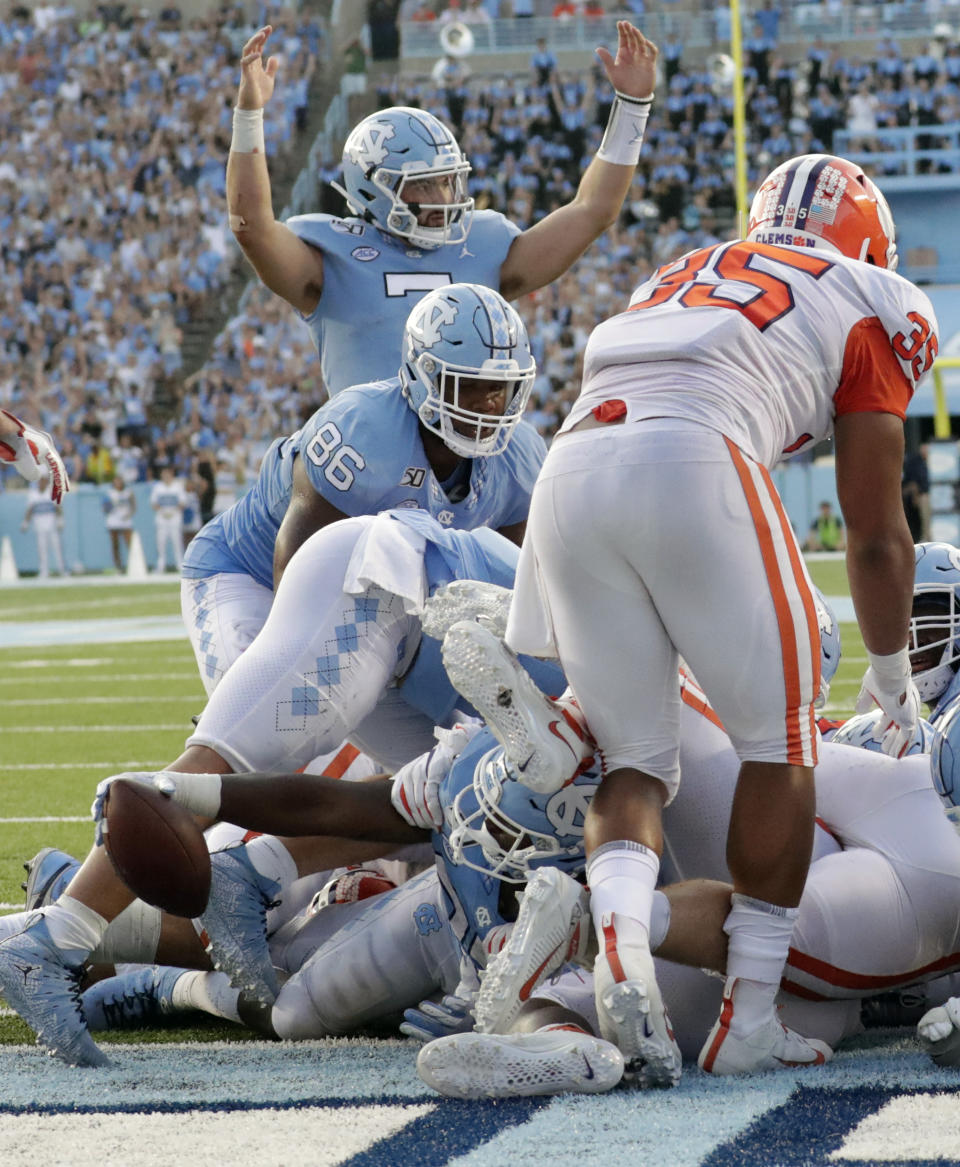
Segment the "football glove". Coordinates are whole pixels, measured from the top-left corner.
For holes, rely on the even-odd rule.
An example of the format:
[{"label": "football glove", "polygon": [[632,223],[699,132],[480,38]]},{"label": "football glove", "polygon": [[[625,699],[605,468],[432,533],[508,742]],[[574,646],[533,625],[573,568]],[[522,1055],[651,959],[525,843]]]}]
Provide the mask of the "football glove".
[{"label": "football glove", "polygon": [[468,719],[449,730],[437,728],[434,733],[439,743],[433,749],[401,767],[394,776],[391,792],[391,800],[396,811],[413,827],[429,830],[437,829],[443,825],[443,810],[439,796],[439,787],[448,774],[453,762],[483,725],[478,719]]},{"label": "football glove", "polygon": [[960,1066],[960,998],[950,998],[942,1005],[929,1010],[918,1022],[918,1035],[936,1064],[942,1066]]},{"label": "football glove", "polygon": [[65,466],[48,433],[28,426],[7,410],[0,409],[0,414],[16,427],[17,433],[0,433],[0,460],[12,465],[28,481],[37,481],[44,471],[51,476],[51,497],[58,505],[70,488],[69,479]]},{"label": "football glove", "polygon": [[119,778],[149,786],[183,806],[191,813],[207,818],[216,818],[220,805],[221,776],[216,774],[197,774],[161,771],[157,772],[124,772],[105,779],[98,784],[91,808],[91,816],[95,824],[95,846],[103,845],[103,837],[108,831],[105,815],[105,808],[110,786]]},{"label": "football glove", "polygon": [[471,1011],[475,1000],[447,994],[439,1003],[429,1000],[422,1001],[418,1008],[407,1009],[404,1013],[404,1020],[400,1026],[400,1032],[407,1036],[424,1043],[452,1034],[468,1032],[474,1028],[474,1019]]},{"label": "football glove", "polygon": [[881,709],[887,720],[882,723],[880,740],[883,752],[894,757],[903,757],[917,733],[920,713],[920,698],[912,678],[908,651],[905,647],[900,652],[880,657],[867,651],[869,666],[865,673],[855,707],[857,714],[868,712],[875,702]]}]

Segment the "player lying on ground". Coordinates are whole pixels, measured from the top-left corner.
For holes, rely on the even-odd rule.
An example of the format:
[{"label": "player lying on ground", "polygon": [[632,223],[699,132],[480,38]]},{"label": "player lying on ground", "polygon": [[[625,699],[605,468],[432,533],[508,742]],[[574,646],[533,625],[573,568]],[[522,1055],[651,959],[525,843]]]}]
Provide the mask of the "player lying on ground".
[{"label": "player lying on ground", "polygon": [[[291,771],[350,737],[389,773],[434,746],[434,726],[454,722],[459,698],[442,669],[439,642],[423,635],[419,613],[431,591],[454,578],[480,579],[502,585],[512,584],[517,548],[497,533],[446,531],[422,511],[403,510],[338,522],[312,536],[289,563],[264,630],[216,689],[174,770],[208,775],[192,786],[190,808],[205,823],[218,816],[245,825],[220,804],[220,774]],[[214,960],[264,1003],[272,1002],[278,988],[266,950],[264,922],[268,905],[299,876],[370,856],[371,849],[331,858],[328,845],[268,838],[214,856],[213,891],[201,925]],[[54,962],[53,978],[69,993],[77,969],[101,943],[109,923],[131,906],[131,894],[117,879],[102,849],[95,848],[69,886],[69,894],[46,914],[4,919],[3,934],[26,930],[0,944],[0,983],[13,1006],[32,1016],[34,981],[45,982],[45,961]],[[188,924],[168,922],[165,935],[158,912],[139,903],[124,915],[121,935],[107,960],[195,964],[175,953],[181,943],[197,944]],[[45,1042],[68,1060],[99,1060],[99,1050],[68,1018],[61,1033],[58,1022],[37,1020]],[[411,841],[410,828],[397,823],[391,810],[386,836],[369,823],[361,832],[336,831],[346,837],[397,845]],[[336,828],[320,816],[306,832],[303,817],[284,818],[280,834],[317,835]],[[39,948],[35,977],[27,985],[14,967],[14,951]],[[530,662],[552,692],[564,688],[558,669]],[[123,951],[127,936],[137,953]]]}]

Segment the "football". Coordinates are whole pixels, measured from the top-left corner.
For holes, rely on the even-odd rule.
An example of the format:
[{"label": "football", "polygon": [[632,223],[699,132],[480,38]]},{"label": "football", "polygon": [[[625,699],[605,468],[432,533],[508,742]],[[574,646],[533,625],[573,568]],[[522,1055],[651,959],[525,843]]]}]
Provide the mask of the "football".
[{"label": "football", "polygon": [[110,785],[106,803],[104,844],[113,866],[121,880],[142,900],[174,915],[190,918],[198,917],[206,907],[211,881],[210,857],[203,834],[188,811],[150,786],[125,779],[119,779]]}]

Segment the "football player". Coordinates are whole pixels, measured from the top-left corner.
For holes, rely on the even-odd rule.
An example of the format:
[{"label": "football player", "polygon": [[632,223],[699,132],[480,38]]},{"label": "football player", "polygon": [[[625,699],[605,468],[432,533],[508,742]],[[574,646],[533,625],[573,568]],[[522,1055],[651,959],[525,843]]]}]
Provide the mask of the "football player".
[{"label": "football player", "polygon": [[859,708],[876,701],[886,716],[885,749],[899,754],[915,732],[920,707],[907,652],[914,549],[900,499],[904,414],[916,384],[937,356],[937,325],[928,297],[897,274],[893,217],[881,192],[859,166],[830,155],[804,155],[783,163],[763,181],[752,203],[747,239],[698,250],[664,267],[633,293],[629,309],[596,327],[585,350],[583,390],[552,446],[535,489],[507,636],[515,650],[558,657],[610,768],[588,813],[587,840],[593,917],[606,942],[595,973],[601,1027],[640,1066],[670,1053],[647,936],[662,847],[662,811],[678,791],[678,657],[685,659],[715,706],[743,762],[727,843],[735,893],[729,919],[728,992],[722,1016],[702,1051],[702,1064],[714,1074],[745,1072],[781,1061],[817,1061],[819,1052],[778,1024],[774,1005],[803,889],[814,827],[815,699],[818,689],[817,625],[811,585],[792,529],[768,472],[780,461],[833,434],[850,589],[869,658]]},{"label": "football player", "polygon": [[[943,789],[947,762],[919,753],[899,759],[825,742],[816,774],[816,826],[813,856],[777,998],[778,1022],[801,1034],[822,1064],[838,1041],[860,1031],[861,1001],[886,988],[927,983],[960,965],[960,926],[954,904],[960,888],[960,843],[932,787],[930,774]],[[582,936],[588,918],[583,889],[559,873],[542,871],[525,894],[513,932],[485,971],[475,1009],[479,1033],[446,1036],[421,1050],[418,1067],[425,1082],[457,1098],[578,1089],[577,1041],[536,1036],[538,1025],[559,1023],[588,1030],[602,1024],[583,994],[583,971],[566,970],[543,988],[542,979],[562,968],[565,960],[597,949]],[[696,970],[725,971],[728,955],[724,924],[732,897],[725,851],[726,826],[736,789],[738,757],[718,718],[688,673],[681,674],[681,763],[685,781],[664,816],[664,882],[652,898],[651,943],[657,954],[656,973],[684,1058],[697,1056],[728,987]],[[523,677],[515,665],[504,669],[502,650],[490,642],[485,652],[473,654],[474,694],[491,684],[525,706],[530,742],[549,742],[548,714],[523,696]],[[491,726],[501,739],[510,734],[511,720],[501,717]],[[506,746],[504,761],[518,779],[513,749]],[[639,1085],[668,1085],[650,1078],[646,1064]],[[960,756],[960,731],[953,735]],[[588,1057],[598,1052],[593,1038]],[[569,1011],[558,1019],[556,1006]]]},{"label": "football player", "polygon": [[457,284],[429,293],[411,309],[404,328],[400,370],[388,381],[353,386],[319,409],[298,432],[272,443],[253,489],[202,528],[185,552],[181,589],[182,612],[208,694],[260,630],[273,602],[274,589],[295,550],[315,531],[346,516],[373,514],[394,507],[419,508],[447,528],[491,527],[520,544],[533,484],[545,454],[545,443],[523,415],[536,371],[523,321],[498,293],[479,285]]},{"label": "football player", "polygon": [[432,289],[465,280],[495,288],[512,301],[557,279],[616,219],[635,173],[654,87],[657,48],[627,21],[619,21],[616,57],[603,48],[596,50],[616,95],[600,150],[585,172],[573,200],[524,231],[494,210],[475,211],[465,183],[470,167],[450,130],[428,111],[403,106],[381,110],[362,120],[348,136],[343,153],[343,190],[350,213],[345,219],[325,214],[301,215],[280,224],[274,217],[263,136],[263,110],[273,92],[279,61],[261,57],[273,29],[267,24],[245,44],[226,179],[230,228],[263,283],[301,313],[316,339],[325,387],[331,395],[367,379],[392,377],[403,325],[413,301]]},{"label": "football player", "polygon": [[[443,672],[438,641],[422,633],[420,614],[430,592],[453,579],[470,577],[510,587],[517,555],[516,545],[490,529],[446,530],[428,514],[411,508],[338,521],[312,535],[289,561],[264,629],[216,688],[173,770],[203,775],[191,782],[190,808],[204,824],[215,818],[245,826],[220,799],[221,774],[294,771],[347,737],[390,773],[433,746],[434,727],[455,722],[460,698]],[[102,1064],[103,1056],[90,1038],[75,1000],[76,980],[84,960],[100,945],[109,923],[129,908],[105,959],[183,964],[182,948],[197,949],[190,922],[168,920],[168,936],[161,936],[160,913],[136,901],[115,876],[102,848],[94,849],[54,906],[0,921],[0,984],[6,997],[60,1058],[81,1064]],[[306,856],[270,835],[213,855],[214,883],[202,926],[216,962],[267,1004],[276,996],[277,984],[266,950],[264,915],[282,887],[330,862],[317,863],[313,845]],[[397,845],[423,839],[391,811],[385,826],[371,812],[361,833],[346,831],[346,837]],[[547,691],[560,692],[565,683],[555,666],[529,661]],[[293,806],[279,833],[302,835],[307,818],[301,805]],[[339,833],[334,815],[319,814],[312,833]],[[33,962],[29,978],[18,971],[26,958]],[[354,791],[360,783],[333,783],[338,790]]]}]

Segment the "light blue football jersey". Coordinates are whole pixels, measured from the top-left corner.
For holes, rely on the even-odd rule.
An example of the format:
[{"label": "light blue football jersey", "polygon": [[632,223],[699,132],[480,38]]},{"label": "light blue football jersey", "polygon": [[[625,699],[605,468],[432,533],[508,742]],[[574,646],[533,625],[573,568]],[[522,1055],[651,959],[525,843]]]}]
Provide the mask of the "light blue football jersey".
[{"label": "light blue football jersey", "polygon": [[945,690],[937,700],[929,715],[928,719],[931,725],[936,726],[952,708],[955,702],[960,696],[960,670],[952,679]]},{"label": "light blue football jersey", "polygon": [[414,305],[427,292],[454,283],[469,282],[500,290],[500,271],[512,243],[521,229],[496,211],[476,211],[466,243],[447,244],[434,250],[422,250],[355,217],[340,218],[320,213],[295,216],[285,222],[292,231],[323,253],[323,290],[316,310],[304,319],[313,335],[320,357],[324,385],[331,396],[352,385],[395,377],[400,369],[403,328]]},{"label": "light blue football jersey", "polygon": [[300,456],[315,491],[348,516],[375,514],[393,507],[424,511],[443,526],[467,530],[482,527],[497,529],[525,520],[533,487],[547,448],[534,427],[522,419],[502,453],[472,460],[464,498],[452,503],[430,468],[423,449],[418,420],[402,396],[398,378],[392,381],[352,387],[319,409],[299,432],[274,443],[265,455],[256,485],[230,508],[210,521],[190,544],[184,557],[183,576],[196,579],[226,571],[246,574],[272,589],[274,543],[291,495],[294,457]]}]

